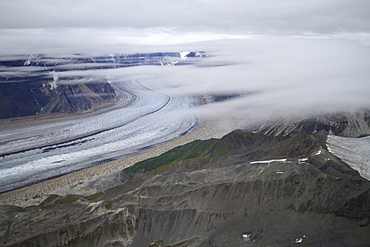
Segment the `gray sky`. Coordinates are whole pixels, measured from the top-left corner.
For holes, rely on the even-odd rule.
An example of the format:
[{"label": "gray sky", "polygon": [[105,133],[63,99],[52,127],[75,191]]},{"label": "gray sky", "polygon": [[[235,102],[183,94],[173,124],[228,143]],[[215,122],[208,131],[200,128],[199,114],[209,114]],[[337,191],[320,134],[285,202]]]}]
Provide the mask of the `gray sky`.
[{"label": "gray sky", "polygon": [[343,34],[348,37],[361,35],[370,33],[370,0],[210,0],[62,0],[0,0],[0,54],[25,53],[30,51],[46,53],[53,51],[64,52],[68,49],[72,52],[95,51],[99,47],[102,51],[106,48],[111,51],[116,48],[121,51],[125,48],[132,51],[140,45],[139,50],[146,49],[152,45],[182,44],[197,41],[240,38],[250,35],[336,35]]},{"label": "gray sky", "polygon": [[368,32],[370,28],[369,18],[370,14],[370,2],[366,0],[238,0],[106,0],[65,0],[61,1],[55,0],[0,0],[0,28],[5,29],[51,28],[49,29],[64,28],[154,28],[162,27],[183,29],[190,31],[254,32],[258,33],[273,32],[308,32],[321,33],[344,32]]}]

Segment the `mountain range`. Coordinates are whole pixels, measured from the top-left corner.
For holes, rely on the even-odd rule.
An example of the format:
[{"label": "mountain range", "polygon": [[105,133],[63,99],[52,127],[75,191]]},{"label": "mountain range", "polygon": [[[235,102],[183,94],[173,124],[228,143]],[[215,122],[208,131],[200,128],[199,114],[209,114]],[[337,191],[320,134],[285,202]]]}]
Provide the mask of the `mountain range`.
[{"label": "mountain range", "polygon": [[123,184],[90,196],[69,195],[65,196],[51,195],[40,205],[23,208],[12,206],[0,206],[2,242],[4,246],[246,246],[293,246],[299,244],[306,246],[366,246],[369,242],[369,229],[370,183],[335,155],[329,151],[326,145],[327,132],[321,131],[314,134],[303,133],[286,136],[272,136],[240,130],[236,130],[219,139],[192,142],[169,151],[157,157],[140,162],[129,168],[122,170]]},{"label": "mountain range", "polygon": [[[210,246],[367,246],[370,242],[370,181],[342,159],[343,155],[330,149],[329,137],[335,135],[355,139],[366,138],[370,133],[370,109],[363,109],[358,111],[324,114],[300,120],[274,119],[255,127],[253,131],[235,130],[218,139],[198,140],[176,147],[158,156],[139,162],[112,175],[119,178],[112,188],[87,196],[71,194],[63,196],[51,193],[41,204],[27,207],[0,205],[0,246],[148,246],[153,247]],[[116,103],[117,96],[107,77],[96,77],[87,78],[76,75],[67,76],[60,72],[108,69],[145,65],[186,65],[207,56],[204,52],[165,52],[161,53],[115,54],[91,57],[77,54],[71,57],[50,57],[42,55],[1,59],[0,64],[2,72],[0,87],[0,119],[50,113],[83,113]],[[199,96],[199,104],[217,103],[240,96],[234,94]],[[364,147],[355,146],[352,150],[360,149]],[[13,69],[18,71],[14,77]]]},{"label": "mountain range", "polygon": [[98,77],[86,78],[82,76],[69,74],[65,76],[62,72],[72,72],[92,70],[113,69],[147,65],[153,66],[193,64],[196,60],[208,56],[203,52],[157,52],[155,53],[119,54],[112,54],[101,56],[89,56],[78,54],[71,56],[63,57],[42,55],[38,55],[7,57],[0,57],[0,107],[0,119],[50,113],[78,113],[95,110],[113,103],[116,95],[107,78]]},{"label": "mountain range", "polygon": [[267,122],[258,127],[257,132],[275,136],[302,133],[314,133],[321,130],[324,130],[333,134],[346,137],[360,137],[369,135],[370,131],[370,113],[369,109],[364,109],[351,112],[338,112],[330,114],[326,114],[318,115],[314,117],[310,117],[302,120],[288,121],[284,119],[275,119]]}]

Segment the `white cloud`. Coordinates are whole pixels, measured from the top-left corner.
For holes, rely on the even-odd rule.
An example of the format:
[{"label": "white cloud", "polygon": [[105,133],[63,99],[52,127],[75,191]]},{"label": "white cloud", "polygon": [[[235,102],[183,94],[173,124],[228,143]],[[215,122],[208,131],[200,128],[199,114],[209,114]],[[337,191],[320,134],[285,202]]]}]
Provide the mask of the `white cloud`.
[{"label": "white cloud", "polygon": [[[193,110],[198,114],[209,117],[225,119],[229,116],[236,125],[242,122],[251,124],[261,120],[268,120],[272,117],[299,118],[319,113],[336,112],[344,110],[355,110],[370,106],[370,73],[368,69],[370,62],[370,49],[356,42],[342,39],[332,38],[262,37],[254,39],[213,41],[195,44],[189,47],[207,48],[217,56],[204,59],[202,66],[189,66],[150,68],[133,68],[136,74],[156,75],[156,82],[169,86],[178,92],[192,95],[207,94],[222,94],[245,93],[245,96],[228,101],[199,107]],[[226,66],[207,67],[206,64],[221,64],[226,63]],[[235,122],[238,117],[240,122]]]}]

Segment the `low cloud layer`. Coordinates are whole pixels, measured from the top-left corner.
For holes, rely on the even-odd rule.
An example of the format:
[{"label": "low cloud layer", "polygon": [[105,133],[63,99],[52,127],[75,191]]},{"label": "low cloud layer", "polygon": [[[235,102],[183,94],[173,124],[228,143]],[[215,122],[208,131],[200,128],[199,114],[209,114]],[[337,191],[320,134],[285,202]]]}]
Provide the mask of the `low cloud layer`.
[{"label": "low cloud layer", "polygon": [[139,67],[130,69],[130,76],[136,76],[145,80],[153,78],[157,83],[168,86],[179,93],[191,95],[198,95],[205,94],[218,95],[241,94],[242,96],[228,101],[215,103],[195,108],[194,112],[206,117],[226,119],[228,115],[231,119],[239,118],[246,123],[250,124],[275,118],[297,119],[318,114],[345,111],[352,111],[364,108],[370,107],[370,73],[368,69],[370,53],[369,48],[354,41],[332,38],[280,37],[263,37],[254,39],[234,40],[226,40],[200,43],[190,48],[208,48],[212,56],[193,66],[157,67]]},{"label": "low cloud layer", "polygon": [[78,76],[87,80],[94,77],[122,80],[149,80],[182,94],[192,95],[213,94],[242,94],[238,98],[195,108],[190,111],[204,117],[230,119],[231,125],[236,122],[251,123],[273,117],[294,118],[325,112],[332,112],[340,110],[354,110],[370,106],[370,5],[368,0],[320,0],[303,1],[289,0],[285,1],[265,0],[199,0],[179,1],[167,0],[133,0],[81,1],[14,0],[10,1],[0,0],[0,55],[7,56],[18,54],[49,54],[53,56],[64,56],[79,53],[91,55],[100,55],[112,53],[125,53],[196,50],[206,51],[210,56],[196,65],[167,67],[148,66],[101,71],[65,72],[65,76]]}]

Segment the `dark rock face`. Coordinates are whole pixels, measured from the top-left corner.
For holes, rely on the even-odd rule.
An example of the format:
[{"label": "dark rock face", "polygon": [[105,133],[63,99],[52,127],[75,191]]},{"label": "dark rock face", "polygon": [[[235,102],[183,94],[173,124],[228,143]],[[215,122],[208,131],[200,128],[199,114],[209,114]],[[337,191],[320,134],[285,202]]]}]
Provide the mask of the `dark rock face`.
[{"label": "dark rock face", "polygon": [[[370,183],[335,156],[326,150],[324,133],[313,135],[303,134],[290,137],[272,137],[240,131],[235,131],[219,140],[202,141],[189,144],[170,151],[162,156],[140,165],[141,171],[137,170],[124,184],[95,195],[88,197],[69,195],[64,197],[51,196],[38,207],[22,208],[10,206],[1,206],[0,240],[4,246],[220,246],[292,246],[300,243],[304,246],[365,246],[369,243],[370,217]],[[155,165],[159,159],[164,163],[160,166]],[[198,152],[186,152],[192,148]],[[267,158],[280,158],[266,161]]]},{"label": "dark rock face", "polygon": [[20,117],[21,116],[34,115],[39,112],[42,106],[47,104],[50,101],[51,97],[43,93],[41,89],[43,80],[41,77],[39,82],[21,83],[23,82],[7,83],[0,83],[0,118]]},{"label": "dark rock face", "polygon": [[19,117],[38,114],[59,112],[62,113],[71,113],[79,111],[86,111],[91,109],[95,106],[113,101],[115,97],[114,89],[106,82],[100,82],[93,84],[60,85],[55,90],[51,90],[49,85],[46,86],[42,84],[43,78],[38,78],[37,81],[29,83],[0,83],[0,95],[1,99],[0,106],[0,118]]},{"label": "dark rock face", "polygon": [[113,101],[115,97],[115,92],[113,88],[106,81],[105,83],[91,83],[71,85],[62,85],[52,92],[49,89],[47,92],[51,99],[46,105],[42,107],[40,113],[60,112],[63,113],[71,113],[79,111],[86,111],[94,108],[94,106],[98,106],[103,103]]}]

